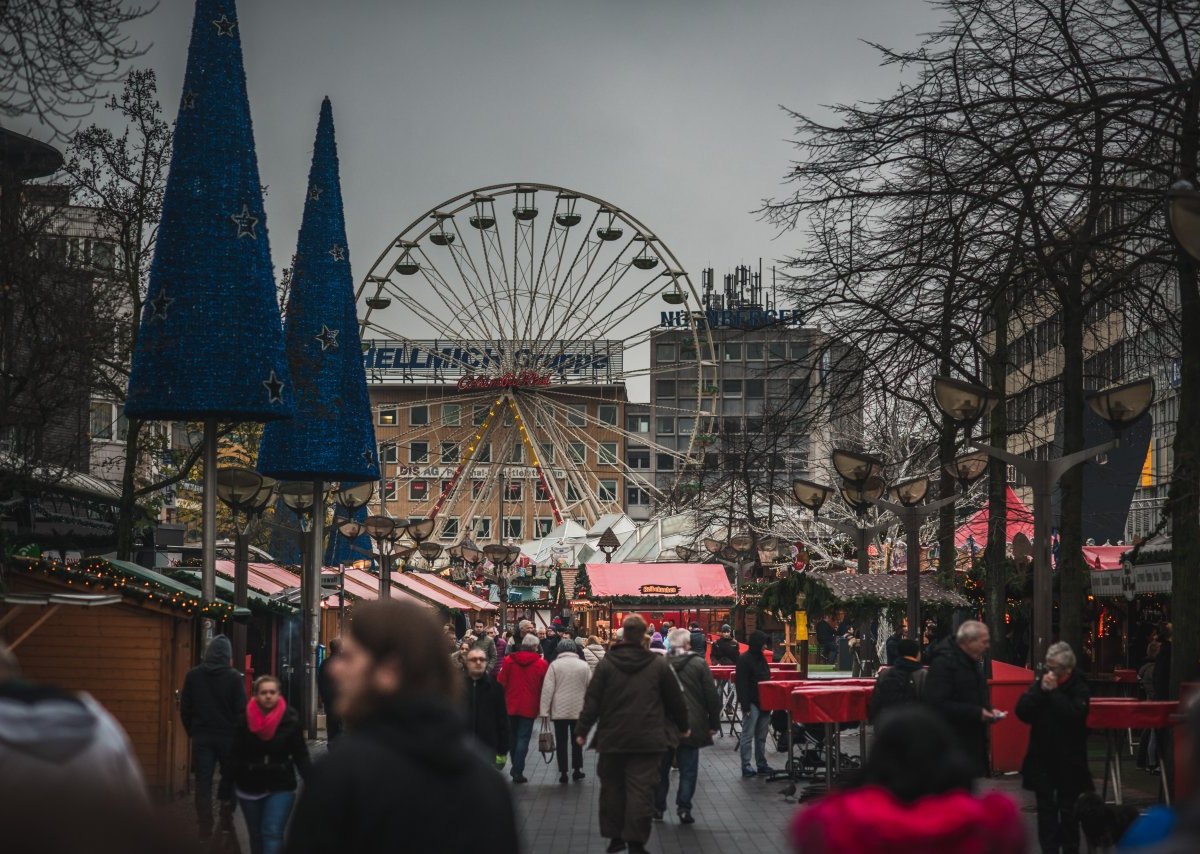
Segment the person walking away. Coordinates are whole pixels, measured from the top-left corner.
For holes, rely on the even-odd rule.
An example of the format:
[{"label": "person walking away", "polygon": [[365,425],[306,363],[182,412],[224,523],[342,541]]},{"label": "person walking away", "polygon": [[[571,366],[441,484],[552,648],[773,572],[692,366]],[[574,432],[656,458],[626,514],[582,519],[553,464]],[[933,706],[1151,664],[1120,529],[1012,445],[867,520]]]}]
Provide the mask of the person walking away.
[{"label": "person walking away", "polygon": [[662,635],[656,632],[652,635],[649,646],[650,650],[656,654],[663,655],[667,654],[666,644]]},{"label": "person walking away", "polygon": [[[893,633],[889,636],[885,642],[885,664],[889,667],[893,666],[902,656],[899,650],[899,643],[906,637],[907,627],[907,621],[905,620],[898,624]],[[918,645],[918,659],[919,657],[919,643]]]},{"label": "person walking away", "polygon": [[[743,778],[750,778],[760,774],[768,774],[773,771],[766,761],[766,740],[770,725],[770,714],[759,707],[758,683],[770,680],[770,668],[762,651],[768,642],[768,637],[764,632],[755,630],[748,639],[748,650],[739,657],[736,665],[735,680],[738,701],[742,711],[742,726],[739,745]],[[756,765],[751,766],[752,755]]]},{"label": "person walking away", "polygon": [[931,654],[925,692],[927,702],[943,716],[958,738],[961,745],[973,764],[976,776],[986,776],[988,767],[987,748],[987,726],[1004,715],[990,706],[982,660],[990,645],[990,634],[986,625],[979,621],[969,620],[962,623],[953,637],[938,643]]},{"label": "person walking away", "polygon": [[511,633],[505,632],[502,635],[494,625],[489,631],[493,639],[496,649],[496,661],[494,666],[490,670],[493,674],[498,673],[499,668],[502,664],[505,655],[511,638]]},{"label": "person walking away", "polygon": [[206,650],[201,664],[191,669],[186,675],[180,697],[180,713],[183,726],[192,742],[192,767],[196,778],[194,800],[201,841],[211,838],[214,826],[213,809],[213,777],[219,766],[220,780],[217,791],[223,821],[231,822],[235,803],[230,761],[236,722],[245,709],[247,701],[242,675],[231,666],[232,644],[225,635],[216,635]]},{"label": "person walking away", "polygon": [[463,708],[468,729],[485,749],[485,757],[499,768],[503,767],[510,743],[510,727],[503,689],[488,672],[488,663],[486,655],[482,649],[477,648],[470,651],[466,657],[466,675]]},{"label": "person walking away", "polygon": [[600,784],[599,818],[601,834],[611,840],[606,852],[644,852],[649,835],[661,760],[666,750],[689,736],[687,707],[680,684],[665,658],[650,652],[643,644],[647,626],[641,616],[632,613],[622,623],[622,637],[599,664],[589,684],[575,734],[577,743],[582,746],[592,728],[596,728],[591,747],[600,753],[597,768]]},{"label": "person walking away", "polygon": [[542,686],[549,666],[539,653],[539,642],[536,635],[529,634],[523,639],[521,651],[508,655],[498,678],[504,690],[510,725],[511,764],[510,775],[514,783],[521,784],[529,782],[524,775],[526,758],[535,720],[540,710]]},{"label": "person walking away", "polygon": [[[708,643],[707,638],[699,623],[694,620],[690,625],[690,649],[692,653],[707,661],[708,653]],[[668,636],[668,649],[670,646]]]},{"label": "person walking away", "polygon": [[489,672],[494,670],[496,666],[498,655],[497,645],[495,640],[491,634],[486,630],[482,619],[476,619],[474,623],[474,635],[475,639],[474,646],[483,650],[487,658]]},{"label": "person walking away", "polygon": [[584,779],[583,764],[583,748],[573,739],[573,732],[582,709],[588,683],[592,674],[592,668],[577,656],[575,642],[569,639],[559,640],[555,659],[549,666],[542,686],[540,704],[540,716],[553,722],[560,784],[567,784],[568,750],[571,755],[572,778],[577,782]]},{"label": "person walking away", "polygon": [[881,714],[892,708],[917,701],[923,694],[926,673],[920,661],[920,647],[917,641],[905,638],[899,641],[897,645],[898,658],[878,675],[868,703],[868,714],[870,723],[875,723]]},{"label": "person walking away", "polygon": [[[299,799],[288,836],[286,854],[328,854],[334,852],[457,852],[477,850],[484,833],[489,854],[517,854],[520,848],[509,787],[473,745],[459,713],[463,678],[452,668],[436,618],[423,605],[392,599],[358,604],[332,674],[337,684],[339,709],[348,727],[337,749],[315,762]],[[469,805],[469,820],[464,820],[464,805]]]},{"label": "person walking away", "polygon": [[[1158,772],[1157,732],[1151,728],[1140,731],[1136,763],[1138,768],[1154,772]],[[1146,658],[1138,670],[1138,679],[1147,701],[1159,699],[1154,687],[1154,679],[1156,659],[1160,649],[1159,641],[1152,641],[1147,645]]]},{"label": "person walking away", "polygon": [[963,753],[956,737],[943,718],[921,704],[892,709],[881,717],[874,744],[863,767],[849,785],[799,809],[792,820],[789,835],[796,854],[879,854],[883,852],[920,852],[924,854],[1027,854],[1026,832],[1016,803],[1001,792],[973,795],[974,762]]},{"label": "person walking away", "polygon": [[713,734],[720,729],[720,701],[713,675],[703,656],[693,651],[691,645],[693,633],[683,629],[674,629],[668,636],[669,653],[668,660],[680,683],[688,713],[688,737],[682,737],[674,751],[667,751],[663,757],[655,802],[655,819],[661,819],[666,810],[673,756],[679,773],[678,791],[676,797],[677,816],[682,824],[692,824],[695,820],[692,814],[694,796],[698,779],[700,750],[713,744]]},{"label": "person walking away", "polygon": [[723,624],[720,631],[720,637],[713,643],[711,661],[716,665],[735,666],[741,653],[737,641],[733,638],[731,625]]},{"label": "person walking away", "polygon": [[264,675],[255,680],[253,694],[235,728],[231,759],[235,790],[247,827],[252,854],[278,854],[283,850],[284,834],[296,797],[296,773],[307,780],[310,768],[309,755],[300,717],[281,695],[279,682],[274,676]]},{"label": "person walking away", "polygon": [[1079,822],[1075,809],[1079,796],[1094,789],[1087,758],[1087,717],[1089,709],[1089,688],[1083,675],[1075,670],[1075,656],[1069,644],[1060,642],[1051,645],[1046,651],[1045,670],[1019,700],[1015,711],[1020,720],[1030,725],[1028,749],[1022,766],[1023,787],[1034,792],[1036,801],[1038,838],[1043,851],[1076,854],[1079,850]]},{"label": "person walking away", "polygon": [[328,745],[332,746],[334,742],[340,735],[342,731],[342,721],[335,711],[336,701],[336,689],[331,675],[332,667],[332,662],[340,650],[341,646],[341,638],[332,638],[329,643],[328,653],[318,669],[317,684],[320,701],[325,713],[327,738]]},{"label": "person walking away", "polygon": [[593,672],[597,666],[604,657],[607,651],[605,647],[597,636],[593,635],[588,638],[588,642],[583,651],[585,661]]}]

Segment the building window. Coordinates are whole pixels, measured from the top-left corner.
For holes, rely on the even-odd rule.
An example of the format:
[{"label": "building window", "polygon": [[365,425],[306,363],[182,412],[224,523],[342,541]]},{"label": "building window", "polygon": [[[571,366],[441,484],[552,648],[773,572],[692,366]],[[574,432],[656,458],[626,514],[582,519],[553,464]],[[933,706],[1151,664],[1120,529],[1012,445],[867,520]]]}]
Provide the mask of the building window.
[{"label": "building window", "polygon": [[394,444],[379,445],[379,457],[383,463],[392,464],[399,463],[398,446]]},{"label": "building window", "polygon": [[598,446],[598,451],[597,460],[599,465],[613,466],[617,465],[617,443],[613,442],[601,442]]},{"label": "building window", "polygon": [[695,419],[690,417],[680,417],[677,421],[677,430],[679,435],[686,436],[692,433],[695,428]]},{"label": "building window", "polygon": [[658,343],[656,346],[656,361],[660,363],[667,362],[675,362],[675,345],[672,343]]},{"label": "building window", "polygon": [[455,427],[461,426],[462,412],[462,408],[460,404],[443,404],[441,408],[442,420],[443,425]]},{"label": "building window", "polygon": [[750,399],[762,399],[764,396],[764,381],[761,379],[746,379],[744,387],[746,397]]},{"label": "building window", "polygon": [[442,480],[440,484],[440,490],[439,495],[447,495],[450,491],[452,487],[452,480]]},{"label": "building window", "polygon": [[385,481],[384,488],[384,497],[385,501],[394,501],[397,499],[398,491],[398,482],[394,479]]},{"label": "building window", "polygon": [[477,541],[487,540],[491,538],[491,517],[475,518],[473,529],[473,538]]},{"label": "building window", "polygon": [[492,459],[491,451],[492,447],[490,442],[485,444],[477,448],[474,458],[476,463],[491,463]]},{"label": "building window", "polygon": [[798,342],[792,341],[789,348],[791,359],[802,362],[808,360],[808,344],[805,342]]},{"label": "building window", "polygon": [[743,381],[740,379],[726,379],[722,381],[722,388],[723,396],[727,398],[740,398],[743,394]]},{"label": "building window", "polygon": [[601,423],[614,426],[618,424],[618,406],[610,404],[602,404],[598,406],[598,416]]},{"label": "building window", "polygon": [[508,463],[513,464],[523,464],[525,460],[524,447],[523,443],[519,441],[511,447],[509,456]]},{"label": "building window", "polygon": [[629,486],[627,489],[627,504],[630,506],[649,506],[651,502],[649,492],[644,488],[636,486]]},{"label": "building window", "polygon": [[648,434],[650,430],[650,415],[636,414],[631,415],[627,414],[626,421],[626,428],[627,432]]},{"label": "building window", "polygon": [[674,435],[675,431],[675,420],[673,416],[658,416],[656,419],[656,431],[658,435]]},{"label": "building window", "polygon": [[127,422],[120,406],[109,402],[92,401],[90,408],[91,436],[95,439],[124,441],[127,437]]},{"label": "building window", "polygon": [[424,441],[415,441],[410,443],[409,463],[429,463],[429,443]]},{"label": "building window", "polygon": [[398,423],[398,409],[394,407],[380,408],[378,412],[378,424],[382,426],[396,426]]},{"label": "building window", "polygon": [[570,504],[574,504],[581,501],[581,495],[576,484],[572,481],[568,480],[566,487],[566,501]]},{"label": "building window", "polygon": [[515,426],[515,418],[513,410],[510,406],[504,406],[503,411],[502,422],[504,427],[511,427]]},{"label": "building window", "polygon": [[672,471],[675,467],[675,461],[674,456],[670,454],[658,453],[656,456],[656,469],[659,471]]},{"label": "building window", "polygon": [[573,426],[586,426],[587,422],[587,417],[586,404],[572,404],[568,406],[567,420],[569,424]]},{"label": "building window", "polygon": [[504,500],[511,502],[520,502],[523,498],[523,481],[514,479],[509,479],[505,481]]},{"label": "building window", "polygon": [[617,481],[609,479],[602,479],[598,481],[597,496],[600,501],[606,501],[611,502],[617,500]]},{"label": "building window", "polygon": [[650,454],[649,450],[629,450],[627,453],[627,464],[629,468],[633,469],[650,470]]},{"label": "building window", "polygon": [[444,519],[442,527],[440,538],[444,540],[453,541],[457,540],[459,536],[460,525],[459,518],[454,517]]},{"label": "building window", "polygon": [[787,344],[783,341],[772,341],[768,343],[768,355],[770,360],[775,361],[784,361],[787,357]]},{"label": "building window", "polygon": [[553,465],[555,462],[555,448],[553,443],[545,442],[539,443],[540,455],[540,463],[544,465]]},{"label": "building window", "polygon": [[410,481],[409,486],[409,501],[420,502],[427,500],[429,496],[429,480],[418,479]]},{"label": "building window", "polygon": [[484,406],[474,406],[472,412],[472,422],[473,426],[482,426],[486,418],[490,407]]},{"label": "building window", "polygon": [[764,357],[764,345],[760,342],[746,342],[745,348],[747,361],[762,361]]},{"label": "building window", "polygon": [[657,398],[664,399],[672,399],[676,397],[676,392],[677,388],[675,380],[663,379],[655,380],[655,394]]},{"label": "building window", "polygon": [[553,529],[553,519],[547,518],[538,518],[534,520],[535,522],[535,537],[540,538],[544,538],[548,536]]},{"label": "building window", "polygon": [[519,517],[505,517],[503,520],[503,538],[521,540],[523,536],[523,520]]},{"label": "building window", "polygon": [[459,462],[459,444],[456,442],[440,442],[440,462],[443,464],[450,464]]},{"label": "building window", "polygon": [[473,500],[478,499],[483,493],[486,481],[474,479],[471,482],[471,496]]},{"label": "building window", "polygon": [[727,342],[724,346],[725,361],[741,361],[742,357],[742,346],[740,342]]},{"label": "building window", "polygon": [[413,406],[410,410],[410,417],[409,422],[410,426],[429,426],[429,407],[426,405]]},{"label": "building window", "polygon": [[549,501],[551,497],[548,489],[545,483],[540,479],[535,482],[535,501],[541,502],[545,502]]},{"label": "building window", "polygon": [[568,446],[568,452],[570,461],[579,464],[586,464],[587,460],[587,456],[586,445],[581,442],[571,442]]}]

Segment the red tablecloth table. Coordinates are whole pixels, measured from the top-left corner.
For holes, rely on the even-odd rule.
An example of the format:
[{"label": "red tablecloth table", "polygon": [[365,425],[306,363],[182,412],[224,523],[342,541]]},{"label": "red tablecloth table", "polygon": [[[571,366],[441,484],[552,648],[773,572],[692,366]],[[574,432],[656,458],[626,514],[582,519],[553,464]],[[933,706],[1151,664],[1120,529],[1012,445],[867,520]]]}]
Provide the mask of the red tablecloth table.
[{"label": "red tablecloth table", "polygon": [[[1110,779],[1113,784],[1115,804],[1123,803],[1121,764],[1121,749],[1116,740],[1115,733],[1125,730],[1166,729],[1172,725],[1171,717],[1177,712],[1178,701],[1142,701],[1126,698],[1096,698],[1091,700],[1087,722],[1089,728],[1105,730],[1106,756],[1102,797],[1106,798]],[[1170,804],[1170,794],[1166,773],[1166,763],[1160,759],[1159,766],[1161,778],[1162,793],[1166,803]]]},{"label": "red tablecloth table", "polygon": [[836,742],[836,728],[838,724],[856,722],[860,723],[860,761],[866,761],[866,724],[868,699],[874,687],[865,685],[849,685],[835,686],[809,682],[792,690],[789,707],[789,733],[791,720],[807,724],[820,724],[824,727],[826,755],[825,766],[827,791],[832,785],[834,767],[840,763],[840,749]]}]

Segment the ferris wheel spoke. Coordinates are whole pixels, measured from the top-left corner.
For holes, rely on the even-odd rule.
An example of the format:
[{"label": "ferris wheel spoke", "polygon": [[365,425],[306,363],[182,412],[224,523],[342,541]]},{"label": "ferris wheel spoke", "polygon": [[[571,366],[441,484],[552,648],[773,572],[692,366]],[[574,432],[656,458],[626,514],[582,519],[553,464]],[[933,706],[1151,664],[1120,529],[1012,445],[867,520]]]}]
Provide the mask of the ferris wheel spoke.
[{"label": "ferris wheel spoke", "polygon": [[[592,245],[591,234],[599,220],[601,212],[597,209],[586,229],[582,231],[581,238],[574,254],[565,271],[561,269],[562,258],[559,259],[543,322],[539,328],[538,339],[545,337],[547,323],[553,326],[556,322],[554,312],[560,303],[562,288],[567,287],[581,258],[589,257],[589,266]],[[596,240],[595,245],[596,252],[600,247],[600,241]]]},{"label": "ferris wheel spoke", "polygon": [[[609,333],[636,315],[660,295],[657,289],[648,284],[639,290],[633,299],[624,301],[619,310],[611,312],[596,311],[592,313],[602,319],[596,324],[594,334],[599,340],[608,337]],[[651,327],[640,332],[648,339],[649,333],[658,327]]]},{"label": "ferris wheel spoke", "polygon": [[[451,243],[449,247],[457,268],[464,283],[472,295],[472,299],[478,299],[480,303],[486,304],[493,312],[493,333],[488,335],[486,340],[492,340],[496,337],[494,331],[498,326],[500,319],[500,309],[494,298],[494,289],[485,284],[483,275],[480,271],[479,267],[469,249],[469,244],[458,225],[456,217],[452,222],[457,239],[456,243]],[[471,277],[467,277],[463,271],[463,261],[464,257],[468,268],[472,271],[474,283],[478,285],[479,295],[475,292]]]},{"label": "ferris wheel spoke", "polygon": [[531,289],[530,300],[530,309],[527,313],[523,336],[527,339],[533,338],[533,326],[541,291],[541,282],[547,271],[547,261],[552,245],[560,262],[565,239],[569,233],[569,229],[558,225],[557,219],[563,198],[556,196],[553,210],[550,215],[549,222]]},{"label": "ferris wheel spoke", "polygon": [[[486,341],[491,337],[483,327],[480,315],[461,299],[458,292],[422,247],[419,254],[427,262],[421,266],[421,273],[430,286],[431,291],[435,294],[445,307],[450,315],[464,319],[463,332],[479,336],[476,340]],[[471,324],[471,331],[466,328],[466,323]]]},{"label": "ferris wheel spoke", "polygon": [[596,277],[591,292],[593,296],[581,302],[582,290],[585,282],[581,280],[578,286],[563,298],[567,309],[562,315],[557,326],[553,329],[548,337],[550,341],[558,340],[571,321],[580,318],[591,318],[602,303],[614,294],[621,277],[606,285],[605,281],[608,276],[608,272],[614,269],[624,254],[635,240],[631,238],[627,243],[609,263],[605,270]]}]

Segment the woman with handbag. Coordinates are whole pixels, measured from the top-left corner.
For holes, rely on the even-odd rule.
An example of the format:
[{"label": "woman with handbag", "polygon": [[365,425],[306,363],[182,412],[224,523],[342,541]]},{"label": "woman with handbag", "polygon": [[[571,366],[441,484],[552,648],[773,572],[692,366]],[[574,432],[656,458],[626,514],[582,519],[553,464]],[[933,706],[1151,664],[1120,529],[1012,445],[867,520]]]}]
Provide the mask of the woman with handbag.
[{"label": "woman with handbag", "polygon": [[296,770],[306,780],[310,769],[310,760],[299,716],[281,696],[277,678],[267,675],[255,680],[253,695],[235,728],[232,761],[235,789],[247,826],[252,854],[277,854],[283,850],[284,834],[296,796]]},{"label": "woman with handbag", "polygon": [[[572,736],[581,711],[592,669],[585,661],[579,658],[575,640],[565,639],[560,641],[556,649],[556,657],[549,667],[542,687],[540,709],[543,730],[539,737],[539,750],[548,753],[556,750],[561,784],[567,784],[568,754],[570,749],[573,778],[576,782],[584,779],[583,764],[583,749]],[[548,721],[553,721],[553,732],[549,726]]]}]

